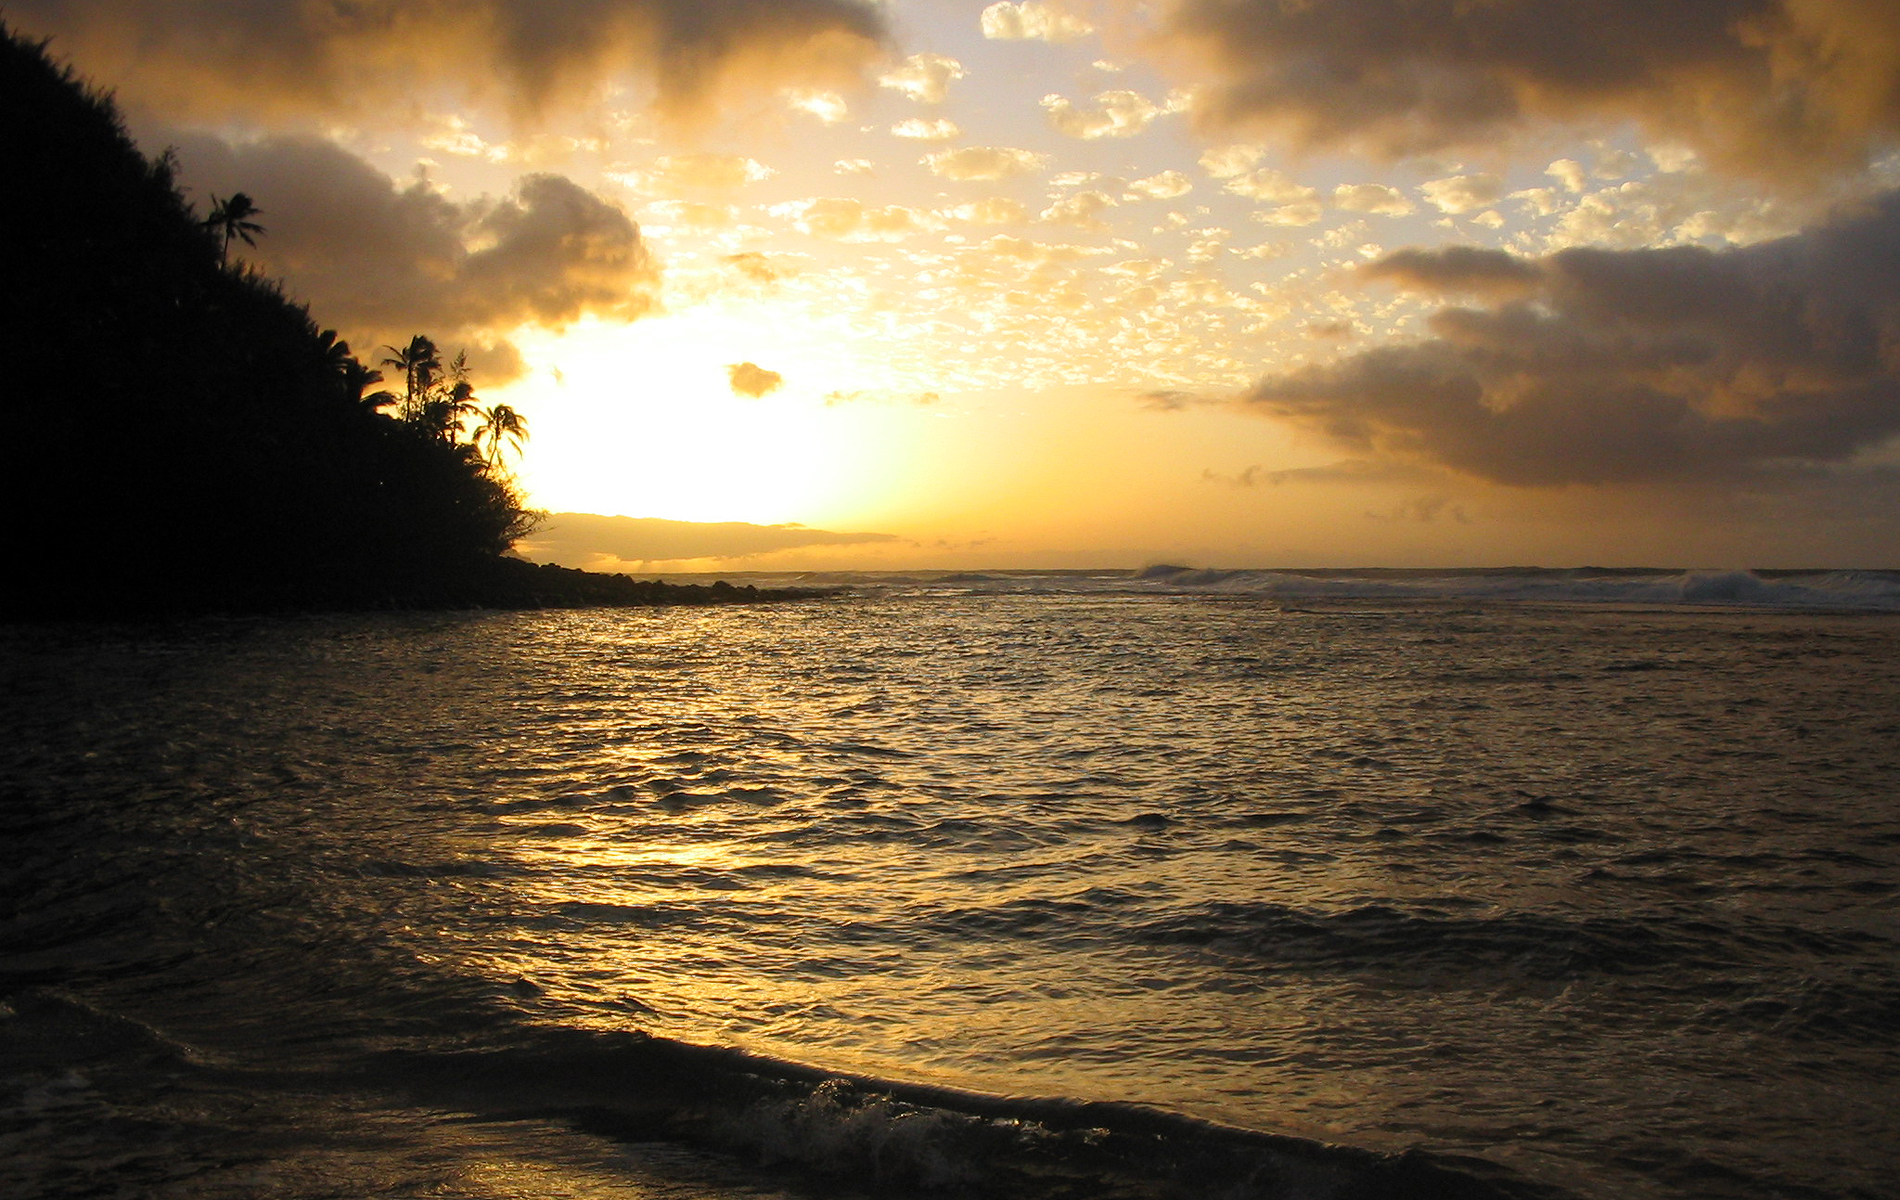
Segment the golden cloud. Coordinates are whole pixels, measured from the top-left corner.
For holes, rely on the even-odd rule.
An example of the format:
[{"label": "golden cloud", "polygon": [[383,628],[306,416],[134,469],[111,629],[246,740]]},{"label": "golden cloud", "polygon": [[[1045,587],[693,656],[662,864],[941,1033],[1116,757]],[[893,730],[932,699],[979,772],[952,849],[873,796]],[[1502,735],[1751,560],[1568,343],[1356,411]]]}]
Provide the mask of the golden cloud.
[{"label": "golden cloud", "polygon": [[1094,26],[1084,18],[1067,11],[1061,5],[1028,0],[1014,4],[1006,0],[990,5],[981,12],[979,23],[983,36],[993,40],[1037,40],[1049,42],[1061,42],[1075,40],[1094,32]]},{"label": "golden cloud", "polygon": [[965,74],[962,65],[955,59],[940,54],[923,53],[913,55],[897,68],[881,76],[878,82],[883,86],[900,92],[914,100],[932,104],[942,103],[946,99],[949,85]]},{"label": "golden cloud", "polygon": [[790,218],[801,232],[811,236],[840,241],[863,242],[896,242],[937,227],[936,219],[931,214],[901,205],[869,206],[854,198],[827,197],[801,200],[774,206],[769,210],[775,216]]},{"label": "golden cloud", "polygon": [[1180,171],[1168,170],[1156,175],[1133,181],[1127,185],[1125,199],[1174,199],[1193,190],[1192,180]]},{"label": "golden cloud", "polygon": [[1333,194],[1333,204],[1342,210],[1390,216],[1404,216],[1414,211],[1414,205],[1398,188],[1378,184],[1343,184],[1336,187]]},{"label": "golden cloud", "polygon": [[957,181],[993,181],[1042,169],[1047,164],[1047,156],[1019,148],[999,147],[969,147],[961,149],[941,151],[928,155],[922,161],[938,176]]},{"label": "golden cloud", "polygon": [[1156,104],[1138,93],[1127,90],[1113,90],[1096,95],[1093,108],[1078,108],[1068,99],[1056,94],[1045,95],[1040,103],[1048,113],[1052,126],[1064,135],[1086,140],[1128,137],[1144,132],[1155,118],[1176,109]]},{"label": "golden cloud", "polygon": [[745,156],[700,153],[659,157],[647,168],[623,173],[621,177],[628,185],[663,194],[675,194],[706,190],[732,190],[769,178],[776,173],[773,169]]},{"label": "golden cloud", "polygon": [[890,132],[894,136],[907,139],[929,141],[946,141],[957,137],[961,131],[954,123],[945,119],[926,120],[918,118],[912,118],[901,122],[891,128]]},{"label": "golden cloud", "polygon": [[727,369],[731,390],[737,395],[759,399],[783,386],[784,377],[778,372],[763,368],[752,362],[747,361],[728,365]]}]

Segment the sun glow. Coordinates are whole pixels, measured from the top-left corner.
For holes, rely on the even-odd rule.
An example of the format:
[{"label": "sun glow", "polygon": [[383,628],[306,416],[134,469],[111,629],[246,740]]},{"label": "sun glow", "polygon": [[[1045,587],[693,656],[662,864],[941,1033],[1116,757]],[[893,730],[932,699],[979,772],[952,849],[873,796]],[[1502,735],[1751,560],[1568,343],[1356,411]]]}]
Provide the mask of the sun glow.
[{"label": "sun glow", "polygon": [[[558,334],[522,334],[518,341],[532,369],[529,377],[496,391],[529,416],[532,438],[521,469],[521,479],[536,507],[678,520],[818,523],[852,510],[849,493],[864,482],[863,462],[878,457],[868,425],[825,399],[855,373],[831,345],[767,318],[703,308],[624,324],[589,323]],[[740,384],[773,385],[760,396],[737,394],[733,367],[753,366],[737,375]]]}]

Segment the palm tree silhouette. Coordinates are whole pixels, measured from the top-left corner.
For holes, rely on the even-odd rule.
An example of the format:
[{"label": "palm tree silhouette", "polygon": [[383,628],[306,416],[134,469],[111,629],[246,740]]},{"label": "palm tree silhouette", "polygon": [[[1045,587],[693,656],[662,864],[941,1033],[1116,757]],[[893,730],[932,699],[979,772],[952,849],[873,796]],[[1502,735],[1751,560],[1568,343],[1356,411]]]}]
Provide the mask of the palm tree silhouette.
[{"label": "palm tree silhouette", "polygon": [[383,380],[383,374],[352,359],[342,366],[340,374],[343,389],[347,398],[373,412],[401,399],[385,389],[366,395],[364,394],[369,387]]},{"label": "palm tree silhouette", "polygon": [[487,441],[485,460],[491,471],[499,466],[505,447],[511,445],[518,456],[529,435],[525,418],[506,403],[497,403],[476,413],[482,420],[473,432],[472,441],[479,451]]},{"label": "palm tree silhouette", "polygon": [[266,228],[250,219],[262,212],[245,193],[237,192],[222,201],[212,194],[213,208],[203,225],[221,236],[221,263],[227,262],[229,245],[234,235],[249,246],[255,246],[253,234],[266,232]]},{"label": "palm tree silhouette", "polygon": [[450,386],[436,388],[423,403],[420,410],[419,423],[439,440],[452,444],[462,432],[466,418],[481,411],[475,401],[472,385],[465,379],[457,381]]},{"label": "palm tree silhouette", "polygon": [[404,372],[406,390],[403,399],[402,415],[405,420],[414,420],[422,415],[422,401],[435,385],[442,366],[439,353],[433,341],[421,334],[415,334],[405,348],[385,345],[392,357],[385,358],[380,365]]},{"label": "palm tree silhouette", "polygon": [[440,440],[452,444],[462,432],[466,419],[479,413],[466,360],[466,351],[460,351],[447,367],[442,384],[432,389],[423,406],[422,423]]}]

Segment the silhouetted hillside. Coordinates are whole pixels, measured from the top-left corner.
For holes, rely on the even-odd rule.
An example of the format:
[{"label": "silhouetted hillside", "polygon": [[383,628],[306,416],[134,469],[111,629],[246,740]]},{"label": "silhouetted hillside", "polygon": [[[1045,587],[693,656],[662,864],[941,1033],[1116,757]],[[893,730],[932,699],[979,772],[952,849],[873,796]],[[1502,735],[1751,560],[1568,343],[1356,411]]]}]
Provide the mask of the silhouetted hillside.
[{"label": "silhouetted hillside", "polygon": [[10,582],[0,586],[0,610],[13,614],[331,606],[419,602],[479,590],[458,581],[484,574],[523,526],[524,516],[511,489],[466,444],[374,410],[361,396],[366,373],[340,342],[270,281],[222,265],[220,241],[176,189],[169,160],[148,161],[128,137],[111,101],[50,61],[42,46],[0,29],[0,301],[10,360],[1,379],[13,506]]}]

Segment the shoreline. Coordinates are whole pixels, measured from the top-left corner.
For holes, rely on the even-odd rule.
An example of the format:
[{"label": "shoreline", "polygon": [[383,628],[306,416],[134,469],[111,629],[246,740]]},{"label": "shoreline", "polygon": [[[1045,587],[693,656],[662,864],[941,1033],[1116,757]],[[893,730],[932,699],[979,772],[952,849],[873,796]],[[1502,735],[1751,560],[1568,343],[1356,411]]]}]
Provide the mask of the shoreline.
[{"label": "shoreline", "polygon": [[184,573],[141,589],[129,588],[111,594],[60,589],[36,594],[15,594],[0,599],[0,622],[17,623],[293,613],[582,609],[586,608],[736,605],[823,599],[841,593],[841,588],[774,588],[716,580],[706,583],[673,583],[500,557],[419,578],[379,582],[329,581],[302,586],[283,580],[257,581],[251,588],[214,596]]}]

